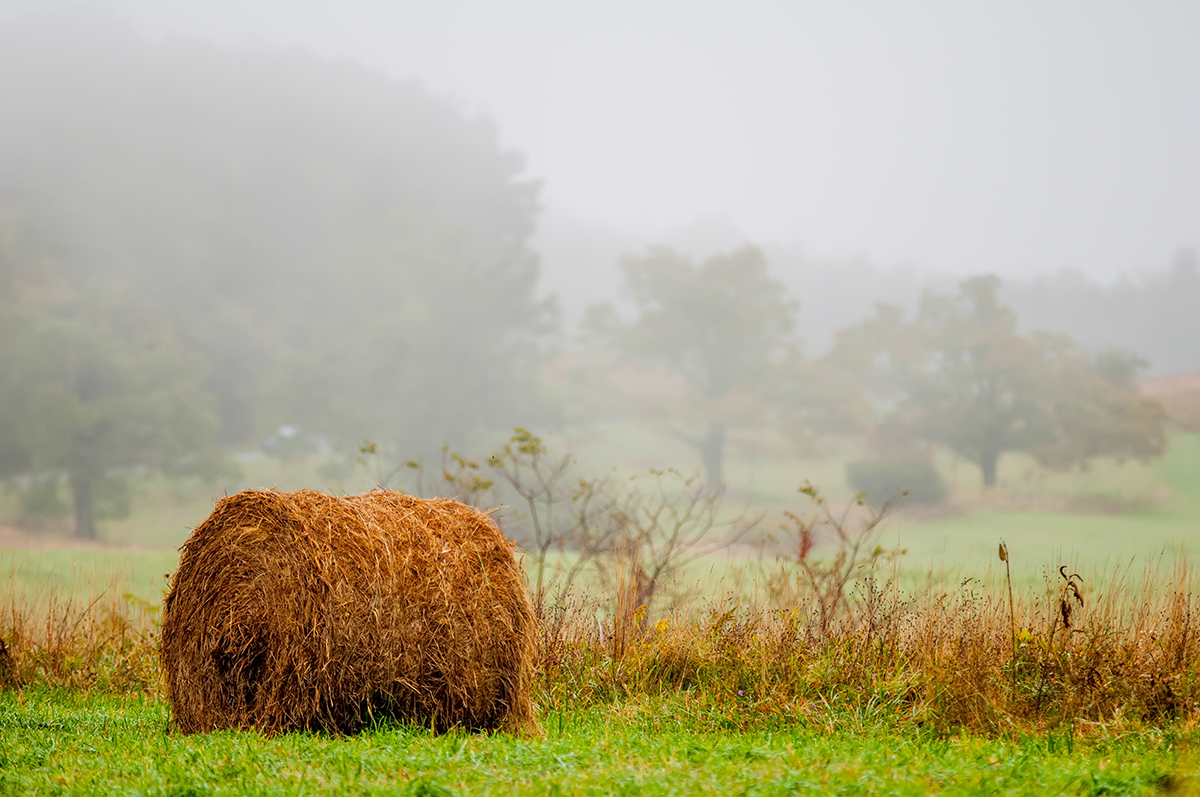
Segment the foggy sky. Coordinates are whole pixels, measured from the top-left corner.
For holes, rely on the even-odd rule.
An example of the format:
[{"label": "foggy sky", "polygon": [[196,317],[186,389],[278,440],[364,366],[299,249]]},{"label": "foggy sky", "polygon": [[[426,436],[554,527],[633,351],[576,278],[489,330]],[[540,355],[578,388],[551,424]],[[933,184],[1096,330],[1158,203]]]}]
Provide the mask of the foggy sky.
[{"label": "foggy sky", "polygon": [[[92,4],[113,9],[154,35],[179,34],[241,44],[294,45],[376,66],[398,77],[419,76],[429,87],[495,119],[505,145],[526,153],[531,173],[545,180],[542,197],[551,219],[568,219],[643,239],[709,219],[762,243],[793,244],[828,255],[868,254],[878,264],[912,263],[931,271],[1025,276],[1070,267],[1099,278],[1166,263],[1178,247],[1200,242],[1200,4],[1190,3],[738,3],[377,2],[112,0]],[[0,0],[0,19],[54,4],[29,0]]]}]

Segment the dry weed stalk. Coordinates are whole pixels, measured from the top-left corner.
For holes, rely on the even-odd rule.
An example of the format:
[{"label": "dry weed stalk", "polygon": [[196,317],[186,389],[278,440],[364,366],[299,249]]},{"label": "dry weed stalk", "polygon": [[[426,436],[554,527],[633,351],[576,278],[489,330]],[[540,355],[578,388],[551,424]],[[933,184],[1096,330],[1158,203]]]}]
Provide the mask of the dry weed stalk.
[{"label": "dry weed stalk", "polygon": [[99,588],[97,597],[85,602],[50,591],[33,595],[11,594],[4,597],[3,619],[0,623],[0,689],[18,689],[25,685],[42,684],[78,689],[98,689],[122,692],[155,693],[161,684],[156,652],[159,628],[159,607],[123,591],[115,580]]},{"label": "dry weed stalk", "polygon": [[1005,565],[1005,577],[1008,590],[1008,599],[1011,640],[1010,669],[1012,677],[1012,687],[1015,692],[1016,686],[1016,675],[1015,664],[1017,648],[1016,630],[1011,571],[1008,548],[1005,542],[1001,539],[998,550],[999,558]]},{"label": "dry weed stalk", "polygon": [[[855,625],[861,617],[852,610],[851,586],[861,583],[867,610],[865,627],[870,635],[876,630],[881,596],[875,577],[881,565],[888,563],[897,564],[903,550],[885,550],[878,543],[884,520],[896,510],[896,500],[890,500],[879,507],[872,506],[860,494],[838,514],[812,483],[806,483],[798,491],[809,499],[818,509],[816,516],[805,516],[791,511],[784,513],[790,524],[781,526],[789,545],[777,550],[774,572],[768,578],[768,601],[773,606],[800,610],[802,614],[811,614],[812,633],[819,639],[828,638],[839,624]],[[835,551],[831,557],[817,557],[813,552],[821,542]]]}]

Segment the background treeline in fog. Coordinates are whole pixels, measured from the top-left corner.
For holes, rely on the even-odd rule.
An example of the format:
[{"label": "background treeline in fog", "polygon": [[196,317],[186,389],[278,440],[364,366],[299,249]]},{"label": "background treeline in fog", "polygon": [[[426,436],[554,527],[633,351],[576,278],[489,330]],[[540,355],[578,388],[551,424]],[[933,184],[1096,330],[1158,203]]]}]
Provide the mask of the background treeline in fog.
[{"label": "background treeline in fog", "polygon": [[[791,250],[739,248],[710,259],[650,248],[599,257],[586,238],[558,243],[553,264],[566,299],[582,309],[591,296],[565,296],[578,273],[578,285],[625,283],[625,299],[615,307],[601,303],[560,323],[555,299],[539,287],[539,260],[531,242],[539,221],[538,184],[525,177],[521,154],[500,148],[493,125],[422,88],[355,65],[291,50],[227,48],[174,38],[152,43],[116,19],[74,12],[28,18],[0,28],[0,478],[68,480],[81,534],[94,533],[94,506],[128,468],[157,467],[180,473],[214,473],[224,459],[215,452],[253,446],[284,425],[296,430],[291,443],[353,455],[367,437],[396,459],[458,446],[507,428],[588,420],[567,406],[588,406],[570,391],[593,388],[586,378],[547,387],[546,367],[566,351],[594,351],[599,374],[615,359],[657,368],[696,394],[690,438],[710,477],[719,478],[724,429],[744,416],[797,429],[797,440],[833,430],[864,431],[924,390],[911,376],[930,368],[931,339],[914,337],[922,325],[971,328],[972,313],[997,312],[988,323],[1018,337],[1037,328],[1076,336],[1057,346],[1084,363],[1124,363],[1110,383],[1126,390],[1142,359],[1155,374],[1200,368],[1199,276],[1192,253],[1134,279],[1106,286],[1069,273],[1029,282],[959,284],[878,268],[865,261],[823,262]],[[907,374],[867,375],[894,339],[885,335],[869,358],[856,348],[885,322],[912,344]],[[1039,342],[1039,364],[1057,356]]]},{"label": "background treeline in fog", "polygon": [[537,186],[521,180],[521,156],[498,150],[494,128],[412,84],[397,83],[350,64],[325,62],[299,52],[236,51],[179,40],[153,46],[122,25],[99,18],[66,16],[9,26],[0,38],[0,199],[5,229],[4,296],[28,308],[35,299],[63,314],[96,312],[113,325],[142,324],[147,335],[172,336],[179,347],[200,355],[221,441],[236,442],[283,421],[335,433],[410,436],[420,445],[422,430],[453,428],[460,418],[508,417],[523,402],[510,371],[547,327],[549,305],[536,299],[537,263],[526,242],[535,225]]}]

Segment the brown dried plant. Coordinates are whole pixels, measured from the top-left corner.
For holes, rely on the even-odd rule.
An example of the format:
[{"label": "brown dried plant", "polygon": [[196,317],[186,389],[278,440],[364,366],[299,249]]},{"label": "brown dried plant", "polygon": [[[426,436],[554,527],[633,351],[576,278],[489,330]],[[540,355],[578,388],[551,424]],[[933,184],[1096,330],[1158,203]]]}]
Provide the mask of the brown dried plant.
[{"label": "brown dried plant", "polygon": [[[816,487],[807,482],[798,489],[817,509],[816,514],[803,515],[792,511],[784,512],[789,523],[782,525],[785,545],[777,554],[778,566],[769,584],[773,603],[798,605],[805,597],[814,610],[815,631],[818,637],[826,639],[840,622],[853,622],[850,587],[857,581],[872,579],[882,563],[897,562],[903,551],[883,549],[878,543],[883,523],[897,508],[899,496],[878,507],[871,504],[860,494],[838,512]],[[814,553],[820,543],[834,551],[831,556],[818,557]],[[876,598],[874,582],[866,587],[867,598]]]}]

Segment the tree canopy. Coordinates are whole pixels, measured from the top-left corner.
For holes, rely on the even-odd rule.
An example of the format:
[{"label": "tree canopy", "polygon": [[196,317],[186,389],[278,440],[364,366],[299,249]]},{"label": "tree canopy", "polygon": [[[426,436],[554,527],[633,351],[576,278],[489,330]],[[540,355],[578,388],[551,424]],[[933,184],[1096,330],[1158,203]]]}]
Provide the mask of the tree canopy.
[{"label": "tree canopy", "polygon": [[769,276],[766,259],[758,248],[748,246],[735,252],[713,256],[699,263],[666,247],[655,247],[644,255],[629,255],[621,260],[625,278],[637,308],[637,316],[629,323],[620,322],[611,306],[590,307],[587,323],[592,330],[607,335],[618,350],[627,355],[663,365],[682,375],[709,407],[710,419],[706,435],[696,441],[701,449],[707,478],[712,482],[721,482],[727,421],[719,412],[717,400],[737,391],[764,397],[776,387],[785,362],[799,358],[799,343],[795,335],[795,316],[799,305],[788,296],[782,284]]},{"label": "tree canopy", "polygon": [[1134,393],[1132,383],[1139,361],[1126,353],[1104,352],[1091,360],[1069,336],[1045,333],[1019,334],[1015,313],[998,302],[999,278],[987,276],[965,279],[956,296],[926,293],[910,322],[899,309],[881,305],[875,318],[842,331],[827,359],[862,375],[862,385],[886,412],[885,425],[928,441],[942,444],[979,465],[985,487],[996,484],[998,458],[1006,451],[1026,451],[1048,466],[1065,467],[1105,455],[1143,457],[1159,456],[1166,445],[1165,418],[1158,403]]},{"label": "tree canopy", "polygon": [[67,475],[77,536],[95,538],[99,488],[123,478],[127,470],[140,467],[193,472],[206,463],[205,455],[216,421],[211,397],[204,385],[204,360],[181,346],[169,327],[145,309],[110,291],[100,290],[82,297],[65,286],[47,294],[11,293],[0,301],[0,476],[20,472],[48,474],[54,487],[60,473]]}]

